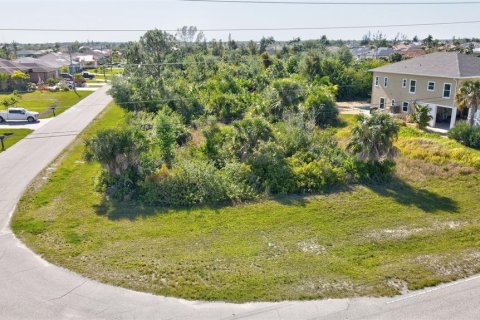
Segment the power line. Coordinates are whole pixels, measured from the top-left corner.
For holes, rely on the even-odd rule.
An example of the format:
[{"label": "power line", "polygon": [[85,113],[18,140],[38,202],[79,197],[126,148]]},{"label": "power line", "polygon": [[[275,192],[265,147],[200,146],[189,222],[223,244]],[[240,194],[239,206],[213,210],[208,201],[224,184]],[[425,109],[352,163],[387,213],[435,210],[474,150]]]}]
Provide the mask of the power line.
[{"label": "power line", "polygon": [[[424,23],[402,24],[371,25],[342,26],[320,27],[282,27],[274,28],[276,27],[268,28],[216,28],[198,29],[198,31],[207,32],[231,32],[238,31],[236,32],[245,31],[284,31],[307,30],[328,30],[351,29],[385,28],[402,27],[430,26],[449,25],[471,24],[480,23],[480,20],[471,20],[467,21],[438,22]],[[0,31],[13,31],[36,32],[146,32],[153,29],[70,29],[48,28],[0,28]],[[163,29],[163,31],[170,32],[177,32],[179,29]]]},{"label": "power line", "polygon": [[220,3],[250,4],[274,4],[297,5],[363,5],[428,5],[459,5],[480,4],[480,1],[446,1],[440,2],[436,1],[432,2],[407,2],[403,1],[383,2],[374,2],[370,1],[366,2],[347,2],[339,1],[341,2],[324,1],[320,2],[316,1],[273,1],[269,0],[265,1],[249,0],[177,0],[183,2],[197,2]]}]

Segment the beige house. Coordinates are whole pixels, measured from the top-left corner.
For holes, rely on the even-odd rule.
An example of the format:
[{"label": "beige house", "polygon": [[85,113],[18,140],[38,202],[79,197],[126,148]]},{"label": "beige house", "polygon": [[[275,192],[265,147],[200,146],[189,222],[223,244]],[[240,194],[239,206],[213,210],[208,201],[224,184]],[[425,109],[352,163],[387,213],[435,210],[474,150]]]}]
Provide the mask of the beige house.
[{"label": "beige house", "polygon": [[458,112],[454,100],[456,91],[466,79],[480,79],[480,58],[455,52],[438,52],[372,69],[373,74],[372,97],[372,106],[395,113],[411,113],[414,104],[429,105],[432,118],[429,126],[444,129],[451,129],[459,118],[465,118],[466,114]]}]

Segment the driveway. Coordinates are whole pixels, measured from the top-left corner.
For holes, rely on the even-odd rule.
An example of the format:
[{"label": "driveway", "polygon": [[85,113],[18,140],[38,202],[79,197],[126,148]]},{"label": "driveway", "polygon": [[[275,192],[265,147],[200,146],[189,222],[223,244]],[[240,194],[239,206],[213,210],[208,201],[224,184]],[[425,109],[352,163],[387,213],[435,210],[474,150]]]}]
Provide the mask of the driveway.
[{"label": "driveway", "polygon": [[67,270],[50,264],[24,246],[12,233],[9,227],[9,221],[15,206],[23,191],[34,177],[53,160],[104,108],[112,100],[106,93],[108,86],[104,86],[9,149],[0,156],[0,319],[453,319],[476,319],[480,313],[480,276],[394,298],[362,298],[291,302],[234,304],[218,302],[200,302],[150,295],[99,283],[85,278]]},{"label": "driveway", "polygon": [[29,123],[28,121],[18,121],[4,122],[0,124],[0,129],[24,129],[37,130],[52,120],[54,118],[47,118],[43,119],[40,119],[40,120],[33,123]]}]

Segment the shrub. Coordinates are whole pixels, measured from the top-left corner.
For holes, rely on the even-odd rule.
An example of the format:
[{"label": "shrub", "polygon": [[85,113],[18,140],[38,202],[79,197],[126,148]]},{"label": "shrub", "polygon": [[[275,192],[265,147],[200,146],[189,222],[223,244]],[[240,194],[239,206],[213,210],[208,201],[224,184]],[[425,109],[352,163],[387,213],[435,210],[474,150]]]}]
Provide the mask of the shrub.
[{"label": "shrub", "polygon": [[58,79],[52,78],[50,78],[46,80],[46,84],[50,86],[53,86],[57,84],[58,83]]},{"label": "shrub", "polygon": [[292,167],[293,178],[295,182],[295,192],[308,193],[322,191],[336,184],[345,183],[347,175],[345,169],[341,167],[335,167],[326,159],[315,160],[308,163],[303,163],[292,157],[290,164]]},{"label": "shrub", "polygon": [[255,150],[252,157],[249,161],[259,189],[268,193],[287,193],[292,190],[293,175],[285,157],[285,152],[283,148],[272,141],[267,142],[262,142]]},{"label": "shrub", "polygon": [[415,105],[415,109],[413,117],[414,121],[417,125],[419,129],[424,129],[428,124],[431,119],[432,121],[432,117],[429,113],[430,111],[430,107],[426,105]]},{"label": "shrub", "polygon": [[323,87],[316,87],[312,89],[305,102],[304,106],[305,112],[311,116],[315,120],[315,124],[320,127],[324,128],[325,127],[334,125],[338,123],[338,109],[336,108],[334,96],[326,87],[322,86]]},{"label": "shrub", "polygon": [[480,127],[476,126],[470,126],[465,122],[458,122],[455,127],[451,129],[448,133],[448,137],[452,139],[456,140],[466,146],[478,149],[480,149]]},{"label": "shrub", "polygon": [[165,206],[187,206],[203,204],[211,204],[222,203],[230,201],[234,202],[241,201],[253,198],[256,195],[254,189],[248,184],[251,174],[249,167],[245,165],[236,163],[227,165],[224,169],[218,171],[212,163],[199,160],[183,161],[176,163],[172,169],[168,169],[164,166],[154,176],[150,176],[143,185],[143,200],[149,203]]}]

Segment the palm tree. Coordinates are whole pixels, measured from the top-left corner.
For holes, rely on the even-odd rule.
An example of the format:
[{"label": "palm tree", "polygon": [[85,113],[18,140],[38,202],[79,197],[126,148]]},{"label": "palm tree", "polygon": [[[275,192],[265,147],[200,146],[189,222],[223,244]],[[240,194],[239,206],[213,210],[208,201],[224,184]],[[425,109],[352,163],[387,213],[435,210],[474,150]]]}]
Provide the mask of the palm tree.
[{"label": "palm tree", "polygon": [[460,110],[467,108],[469,109],[468,118],[467,122],[470,126],[474,126],[474,121],[480,101],[480,80],[466,80],[463,84],[459,89],[455,97],[455,101],[457,105]]},{"label": "palm tree", "polygon": [[394,141],[397,137],[399,128],[391,116],[385,113],[378,112],[369,117],[362,116],[359,120],[359,122],[352,130],[352,137],[346,148],[353,154],[357,156],[359,160],[363,160],[371,164],[378,163],[386,159],[392,159],[396,150],[393,144]]}]

